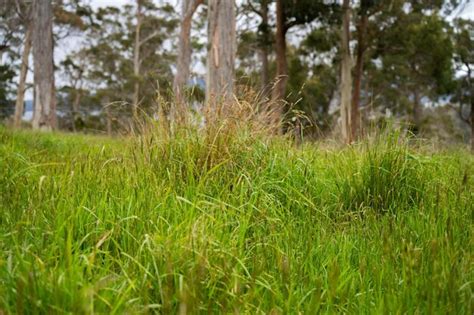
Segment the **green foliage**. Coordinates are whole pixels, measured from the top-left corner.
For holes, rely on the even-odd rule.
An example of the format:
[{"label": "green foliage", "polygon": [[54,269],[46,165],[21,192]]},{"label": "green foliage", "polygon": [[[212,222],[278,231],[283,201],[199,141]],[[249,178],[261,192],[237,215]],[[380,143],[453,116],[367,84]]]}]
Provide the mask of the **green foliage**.
[{"label": "green foliage", "polygon": [[134,53],[136,18],[136,8],[130,5],[100,8],[92,14],[85,35],[86,41],[81,49],[69,55],[62,65],[65,73],[70,79],[69,89],[64,91],[73,93],[68,99],[73,99],[74,93],[78,92],[79,87],[71,83],[77,80],[79,72],[81,80],[91,89],[90,93],[99,101],[87,107],[96,107],[115,102],[119,102],[125,106],[114,107],[115,115],[123,120],[129,119],[132,114],[132,105],[135,82],[140,82],[140,106],[143,111],[149,111],[157,105],[156,99],[158,94],[166,95],[171,87],[172,77],[171,66],[175,63],[173,51],[166,47],[170,37],[175,31],[178,21],[173,7],[168,4],[156,5],[151,1],[142,1],[143,18],[141,27],[140,38],[141,43],[140,50],[140,74],[138,78],[134,73],[134,66],[133,59]]},{"label": "green foliage", "polygon": [[388,107],[395,113],[410,113],[414,97],[410,94],[416,93],[420,96],[435,100],[441,95],[452,93],[454,88],[452,59],[453,53],[453,47],[450,36],[450,26],[437,14],[427,14],[429,9],[437,10],[436,5],[430,2],[415,2],[411,4],[411,9],[407,11],[404,2],[395,2],[392,6],[384,7],[376,17],[375,23],[370,26],[370,30],[374,49],[371,53],[371,57],[378,60],[381,64],[377,67],[369,67],[368,77],[373,77],[370,83],[374,89],[372,93],[378,96],[375,100],[377,106]]},{"label": "green foliage", "polygon": [[282,0],[284,16],[285,16],[286,20],[285,24],[287,29],[297,25],[302,25],[310,23],[316,20],[327,22],[333,22],[338,20],[338,16],[340,13],[340,7],[337,1],[309,0]]},{"label": "green foliage", "polygon": [[[104,138],[53,134],[16,133],[0,128],[0,309],[6,313],[175,313],[180,312],[239,313],[472,313],[472,271],[473,156],[463,151],[436,153],[396,144],[396,139],[389,138],[374,145],[340,151],[324,144],[295,148],[285,140],[264,140],[245,131],[216,126],[215,131],[179,130],[173,138],[155,128],[139,139],[113,140]],[[354,187],[353,191],[340,185],[346,182]]]},{"label": "green foliage", "polygon": [[3,103],[7,101],[10,97],[12,95],[8,95],[12,92],[10,85],[12,82],[15,74],[13,70],[11,69],[9,65],[0,65],[0,102]]}]

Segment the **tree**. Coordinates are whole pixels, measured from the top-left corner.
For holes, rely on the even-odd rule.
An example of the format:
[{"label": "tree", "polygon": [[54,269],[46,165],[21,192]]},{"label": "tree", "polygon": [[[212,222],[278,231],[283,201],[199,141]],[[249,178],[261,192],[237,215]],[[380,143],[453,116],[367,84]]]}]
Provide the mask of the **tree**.
[{"label": "tree", "polygon": [[[142,75],[141,66],[149,56],[150,52],[147,53],[143,51],[149,43],[158,37],[164,36],[160,25],[167,20],[158,20],[157,17],[153,16],[154,10],[157,14],[158,8],[149,0],[136,0],[135,7],[135,27],[134,34],[133,57],[133,61],[134,89],[132,102],[133,106],[133,114],[136,119],[138,116],[138,108],[141,101],[140,98],[140,81],[142,81]],[[168,6],[163,6],[162,9],[167,10],[171,10],[172,8]],[[157,27],[159,29],[153,29],[153,27]],[[172,28],[174,28],[174,20],[173,24]]]},{"label": "tree", "polygon": [[381,1],[375,0],[361,0],[358,10],[358,14],[354,16],[357,18],[356,27],[357,46],[355,60],[356,58],[354,73],[354,82],[352,95],[351,114],[351,123],[352,121],[351,136],[354,141],[359,135],[361,122],[360,115],[360,100],[365,59],[366,53],[370,46],[371,40],[368,33],[369,27],[369,17],[377,12],[381,8],[375,4],[381,4]]},{"label": "tree", "polygon": [[208,9],[208,50],[207,69],[206,92],[206,100],[211,106],[216,106],[216,102],[223,101],[228,104],[233,99],[234,76],[234,67],[236,48],[236,32],[235,5],[233,0],[224,1],[216,0],[209,0]]},{"label": "tree", "polygon": [[[315,21],[323,23],[331,23],[336,19],[338,8],[336,1],[330,2],[325,1],[303,0],[277,0],[276,7],[276,29],[275,38],[276,62],[277,66],[276,73],[276,81],[272,93],[272,100],[277,101],[282,100],[285,96],[288,80],[288,72],[287,49],[286,37],[289,30],[294,27],[300,25],[306,25]],[[277,111],[282,115],[284,111],[281,102]]]},{"label": "tree", "polygon": [[133,101],[133,109],[134,117],[137,118],[137,111],[139,103],[140,84],[138,79],[140,75],[140,53],[141,39],[140,34],[142,23],[143,23],[142,0],[136,0],[136,18],[135,33],[134,54],[133,65],[135,78],[136,80],[134,86]]},{"label": "tree", "polygon": [[351,15],[350,0],[343,0],[343,16],[341,38],[341,80],[340,85],[341,103],[340,107],[341,117],[341,126],[342,136],[345,142],[350,144],[353,140],[353,116],[351,112],[352,76],[351,72],[352,70],[352,61],[349,43],[350,41],[350,25]]},{"label": "tree", "polygon": [[34,91],[35,95],[34,108],[34,113],[32,125],[34,129],[41,129],[48,130],[55,129],[57,124],[56,117],[55,87],[54,80],[53,49],[53,33],[52,29],[53,23],[53,10],[51,0],[35,0],[33,6],[34,15],[33,20],[34,25],[33,34],[34,80]]},{"label": "tree", "polygon": [[[469,124],[471,128],[471,150],[474,151],[474,86],[473,82],[474,70],[474,22],[469,20],[458,19],[454,21],[454,52],[456,68],[461,75],[458,80],[457,95],[457,100],[460,104],[459,111],[461,118]],[[464,106],[470,107],[469,112],[470,112],[469,117],[465,116]]]},{"label": "tree", "polygon": [[[276,56],[276,62],[277,66],[276,71],[276,80],[275,85],[272,92],[272,99],[276,101],[282,99],[285,95],[288,78],[287,48],[286,43],[286,34],[289,28],[286,22],[285,9],[284,4],[284,0],[277,0],[276,9],[276,32],[275,36]],[[281,116],[283,114],[281,109],[280,114]]]},{"label": "tree", "polygon": [[[92,111],[101,110],[104,121],[103,125],[110,132],[117,127],[131,128],[132,120],[139,111],[152,114],[160,104],[156,100],[156,94],[166,94],[171,87],[172,75],[171,66],[175,61],[170,40],[173,36],[177,21],[173,7],[167,4],[158,6],[151,1],[141,0],[140,2],[120,7],[104,7],[92,12],[86,22],[84,41],[79,49],[73,52],[66,58],[67,62],[63,66],[68,86],[61,91],[66,94],[63,99],[72,103],[73,107],[78,103],[83,106],[82,97],[95,102],[87,107]],[[140,21],[137,20],[137,12],[140,12]],[[140,26],[137,33],[137,21]],[[88,87],[88,92],[83,88]]]},{"label": "tree", "polygon": [[173,83],[173,90],[176,100],[176,105],[180,106],[184,102],[183,95],[183,90],[185,85],[189,79],[192,49],[191,44],[191,37],[192,18],[199,5],[203,4],[204,0],[183,0],[182,5],[179,40],[178,44],[177,67]]},{"label": "tree", "polygon": [[26,90],[26,81],[29,65],[29,58],[31,50],[32,42],[32,38],[33,28],[31,7],[27,5],[23,5],[17,0],[17,12],[25,28],[25,34],[23,42],[23,49],[21,57],[21,63],[20,70],[17,96],[15,104],[14,123],[14,127],[19,128],[21,124],[21,120],[23,115],[24,109],[24,98]]},{"label": "tree", "polygon": [[368,71],[370,79],[370,92],[369,96],[374,107],[389,109],[393,113],[399,116],[404,115],[408,116],[414,133],[419,132],[424,122],[423,113],[423,108],[428,101],[437,101],[440,96],[447,95],[453,91],[452,43],[450,37],[450,27],[440,14],[441,2],[421,1],[412,0],[408,6],[405,1],[395,1],[390,5],[382,6],[380,12],[374,16],[372,25],[375,50],[371,54],[373,64]]},{"label": "tree", "polygon": [[22,18],[22,14],[24,7],[20,0],[12,1],[2,2],[0,6],[0,79],[0,118],[9,117],[12,113],[13,106],[12,98],[18,89],[14,85],[15,74],[19,57],[19,50],[24,39],[24,21]]},{"label": "tree", "polygon": [[251,0],[249,0],[247,3],[252,12],[256,13],[260,18],[260,22],[258,27],[257,36],[258,52],[261,64],[260,77],[260,81],[262,93],[262,96],[265,97],[269,94],[270,90],[270,80],[269,57],[269,49],[272,45],[271,36],[271,31],[269,21],[269,10],[270,0],[259,0],[257,5],[253,4]]},{"label": "tree", "polygon": [[67,81],[67,86],[62,87],[62,90],[68,90],[69,94],[72,96],[70,101],[72,112],[72,129],[74,132],[77,131],[77,126],[82,120],[80,113],[80,106],[81,100],[85,92],[84,90],[85,78],[87,67],[86,63],[87,59],[86,53],[83,49],[66,57],[66,59],[61,62],[61,65]]}]

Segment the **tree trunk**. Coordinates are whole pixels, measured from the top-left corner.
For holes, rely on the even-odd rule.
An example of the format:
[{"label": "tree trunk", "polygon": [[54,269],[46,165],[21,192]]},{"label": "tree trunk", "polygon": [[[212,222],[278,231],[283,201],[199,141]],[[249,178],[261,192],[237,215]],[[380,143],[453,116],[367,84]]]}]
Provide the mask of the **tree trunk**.
[{"label": "tree trunk", "polygon": [[82,94],[81,88],[79,86],[79,89],[76,89],[73,102],[72,104],[73,124],[72,123],[73,131],[76,132],[76,126],[78,119],[79,115],[79,106]]},{"label": "tree trunk", "polygon": [[268,1],[261,1],[261,15],[262,21],[261,23],[263,32],[262,36],[266,37],[262,39],[261,47],[259,51],[261,62],[261,75],[262,95],[264,98],[268,96],[270,88],[269,60],[268,56],[269,52],[266,36],[270,35],[268,31],[269,27],[268,6]]},{"label": "tree trunk", "polygon": [[192,50],[190,38],[192,23],[192,18],[199,5],[203,3],[203,0],[183,0],[182,5],[182,16],[180,28],[180,33],[178,45],[177,64],[177,69],[173,84],[173,89],[177,106],[181,106],[184,102],[183,93],[183,89],[189,79],[190,73],[191,56]]},{"label": "tree trunk", "polygon": [[21,127],[21,122],[24,111],[24,99],[26,88],[26,80],[28,71],[29,61],[29,56],[31,51],[32,41],[31,39],[33,30],[31,23],[27,27],[26,33],[25,35],[24,46],[22,54],[21,65],[17,97],[15,106],[14,123],[14,127],[17,128]]},{"label": "tree trunk", "polygon": [[[276,23],[276,61],[277,65],[276,74],[276,81],[272,93],[272,101],[278,101],[284,98],[285,96],[288,79],[288,68],[286,54],[287,47],[286,46],[286,33],[285,18],[283,8],[283,0],[277,0],[276,15],[277,20]],[[283,109],[281,108],[277,111],[282,115],[283,113]]]},{"label": "tree trunk", "polygon": [[[474,152],[474,88],[471,86],[470,93],[471,108],[470,115],[471,134],[471,151]],[[470,84],[471,85],[471,82]]]},{"label": "tree trunk", "polygon": [[104,99],[103,106],[106,116],[106,122],[107,134],[108,136],[112,136],[112,122],[113,124],[112,114],[110,108],[109,98],[107,95]]},{"label": "tree trunk", "polygon": [[140,34],[143,17],[142,14],[141,0],[136,0],[137,9],[136,10],[136,25],[135,32],[134,55],[134,73],[135,79],[133,99],[133,111],[134,119],[138,117],[139,94],[140,88],[140,82],[139,84],[140,76]]},{"label": "tree trunk", "polygon": [[350,0],[344,0],[343,5],[343,21],[341,41],[341,82],[340,86],[341,102],[340,110],[341,112],[341,126],[342,136],[345,142],[349,144],[353,141],[352,137],[351,104],[352,85],[351,64],[351,55],[349,43],[350,41],[350,20],[351,16],[350,7]]},{"label": "tree trunk", "polygon": [[209,0],[208,17],[208,32],[209,44],[207,65],[208,63],[206,89],[206,99],[209,104],[214,107],[219,102],[231,103],[233,96],[234,65],[236,50],[236,35],[235,4],[233,0]]},{"label": "tree trunk", "polygon": [[368,19],[366,12],[362,11],[360,18],[357,33],[357,44],[358,42],[355,73],[354,84],[354,88],[352,101],[351,116],[352,125],[351,136],[353,140],[357,139],[360,131],[360,102],[361,84],[363,73],[364,58],[366,49],[366,35]]},{"label": "tree trunk", "polygon": [[51,0],[34,0],[33,39],[34,75],[34,114],[32,123],[33,129],[51,130],[56,128],[56,107],[54,77],[53,52],[53,35],[52,31],[53,19],[52,5]]},{"label": "tree trunk", "polygon": [[421,104],[420,98],[418,90],[414,87],[413,97],[414,95],[413,112],[413,122],[414,126],[413,130],[414,134],[418,134],[420,130],[421,124],[421,117],[422,113]]}]

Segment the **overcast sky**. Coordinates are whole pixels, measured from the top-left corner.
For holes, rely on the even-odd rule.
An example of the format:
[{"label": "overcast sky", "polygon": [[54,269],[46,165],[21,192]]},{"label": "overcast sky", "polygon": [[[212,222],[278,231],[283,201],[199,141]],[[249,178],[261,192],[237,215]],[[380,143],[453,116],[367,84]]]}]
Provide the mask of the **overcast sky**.
[{"label": "overcast sky", "polygon": [[[97,7],[113,5],[118,6],[127,3],[131,3],[134,1],[132,0],[90,0],[92,6]],[[469,18],[473,18],[474,20],[474,0],[468,0],[468,2],[466,6],[463,10],[463,12],[457,17]],[[171,0],[167,2],[178,4],[182,0]],[[163,2],[163,0],[154,0],[156,3]],[[457,12],[453,13],[456,14]]]}]

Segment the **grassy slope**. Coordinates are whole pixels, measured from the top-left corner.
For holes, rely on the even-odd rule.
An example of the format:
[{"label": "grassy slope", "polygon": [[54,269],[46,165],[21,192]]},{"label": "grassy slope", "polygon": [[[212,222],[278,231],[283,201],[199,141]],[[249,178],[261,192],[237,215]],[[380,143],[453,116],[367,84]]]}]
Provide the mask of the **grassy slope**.
[{"label": "grassy slope", "polygon": [[14,133],[0,128],[0,312],[13,313],[97,313],[202,311],[255,313],[340,312],[355,313],[474,313],[473,234],[473,156],[466,152],[430,153],[409,150],[403,145],[393,145],[391,137],[370,148],[364,145],[353,149],[337,150],[310,145],[297,149],[282,141],[270,143],[244,137],[207,139],[195,134],[165,142],[152,135],[138,141],[117,141],[91,137]]}]

